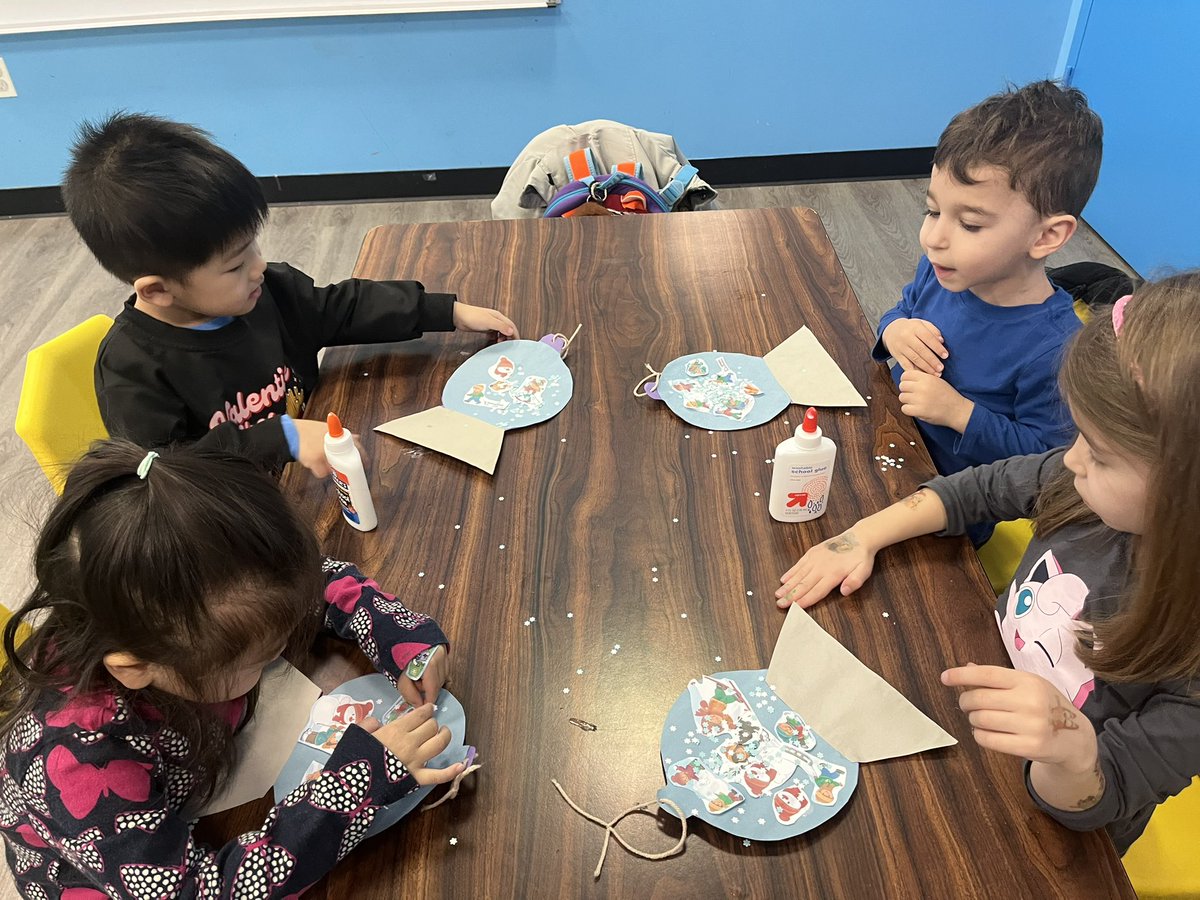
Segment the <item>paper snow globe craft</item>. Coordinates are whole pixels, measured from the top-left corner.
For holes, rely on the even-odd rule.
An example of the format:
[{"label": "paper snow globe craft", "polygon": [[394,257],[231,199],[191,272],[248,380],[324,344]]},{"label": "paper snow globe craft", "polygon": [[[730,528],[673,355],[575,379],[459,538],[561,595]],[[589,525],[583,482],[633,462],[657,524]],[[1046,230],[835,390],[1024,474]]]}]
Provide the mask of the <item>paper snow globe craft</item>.
[{"label": "paper snow globe craft", "polygon": [[792,403],[822,407],[866,406],[865,401],[810,331],[803,327],[764,357],[717,351],[688,354],[671,360],[660,373],[647,363],[650,373],[634,388],[634,395],[663,401],[676,415],[694,426],[714,430],[739,430],[765,424]]},{"label": "paper snow globe craft", "polygon": [[558,333],[545,335],[539,340],[507,340],[480,350],[464,362],[450,377],[443,390],[441,406],[379,425],[374,430],[399,437],[461,460],[493,474],[505,432],[541,423],[560,413],[573,394],[573,378],[564,361],[569,346],[581,329],[580,325],[570,337]]},{"label": "paper snow globe craft", "polygon": [[[370,715],[379,719],[385,724],[411,711],[413,707],[402,699],[387,677],[381,674],[372,674],[346,682],[329,694],[319,697],[313,705],[307,722],[274,785],[275,802],[279,803],[301,784],[315,779],[322,774],[333,750],[348,726]],[[430,767],[438,768],[464,761],[466,768],[452,786],[447,798],[457,792],[457,782],[475,767],[475,748],[464,744],[466,721],[462,705],[444,688],[438,696],[435,713],[438,723],[449,728],[452,738],[446,750],[429,762]],[[393,825],[419,805],[433,789],[433,784],[418,788],[400,800],[378,810],[364,836],[372,836]],[[342,780],[323,802],[348,804],[350,811],[363,802],[363,796],[354,796],[355,791],[364,787],[353,781]]]},{"label": "paper snow globe craft", "polygon": [[[688,816],[698,818],[734,835],[758,841],[778,841],[814,829],[840,813],[858,784],[859,766],[832,747],[778,697],[767,682],[766,670],[717,673],[691,681],[668,713],[662,732],[660,752],[666,779],[658,800],[670,800]],[[676,814],[671,804],[663,803],[661,808]]]}]

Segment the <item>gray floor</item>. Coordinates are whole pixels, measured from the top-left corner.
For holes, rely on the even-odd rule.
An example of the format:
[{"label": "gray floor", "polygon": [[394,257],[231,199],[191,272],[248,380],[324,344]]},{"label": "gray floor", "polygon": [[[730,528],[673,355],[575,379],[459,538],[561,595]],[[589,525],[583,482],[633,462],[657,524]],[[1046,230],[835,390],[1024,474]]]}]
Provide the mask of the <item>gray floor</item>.
[{"label": "gray floor", "polygon": [[[0,450],[0,482],[6,486],[0,505],[0,531],[8,549],[8,561],[0,575],[0,602],[12,608],[30,588],[30,557],[36,525],[53,497],[48,484],[13,428],[26,351],[98,312],[116,315],[129,290],[98,267],[63,217],[0,220]],[[900,289],[911,279],[920,252],[917,237],[924,204],[925,180],[892,180],[725,189],[720,195],[723,208],[809,206],[819,213],[871,325],[898,299]],[[349,277],[364,233],[377,224],[489,219],[489,199],[440,200],[291,206],[274,208],[262,242],[268,258],[287,260],[312,275],[319,283]],[[1057,265],[1087,259],[1125,266],[1087,226],[1050,262]],[[471,297],[469,301],[508,308],[504,298]],[[3,872],[0,900],[16,895]]]}]

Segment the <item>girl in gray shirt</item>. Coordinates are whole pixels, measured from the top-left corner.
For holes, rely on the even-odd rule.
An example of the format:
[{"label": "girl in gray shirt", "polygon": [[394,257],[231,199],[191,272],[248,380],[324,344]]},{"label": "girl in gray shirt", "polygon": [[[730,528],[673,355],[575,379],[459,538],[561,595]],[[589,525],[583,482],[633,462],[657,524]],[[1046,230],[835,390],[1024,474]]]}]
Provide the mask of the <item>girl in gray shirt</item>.
[{"label": "girl in gray shirt", "polygon": [[1033,517],[1036,530],[1009,589],[997,599],[995,617],[1014,668],[968,665],[943,672],[942,683],[958,688],[976,741],[983,747],[1025,758],[1026,785],[1039,808],[1076,831],[1106,827],[1121,853],[1140,835],[1156,805],[1187,787],[1200,768],[1200,560],[1190,539],[1200,495],[1200,270],[1147,285],[1086,325],[1068,352],[1059,378],[1080,433],[1069,448],[1005,460],[932,480],[911,495],[808,551],[782,578],[777,603],[811,605],[836,588],[848,596],[869,578],[877,551],[900,541],[927,533],[961,534],[974,522]]}]

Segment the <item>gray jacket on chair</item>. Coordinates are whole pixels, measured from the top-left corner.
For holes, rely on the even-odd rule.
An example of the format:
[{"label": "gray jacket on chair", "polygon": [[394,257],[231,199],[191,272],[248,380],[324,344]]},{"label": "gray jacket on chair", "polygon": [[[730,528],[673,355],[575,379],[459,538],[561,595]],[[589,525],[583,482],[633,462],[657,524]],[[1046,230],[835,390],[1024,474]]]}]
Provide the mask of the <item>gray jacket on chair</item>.
[{"label": "gray jacket on chair", "polygon": [[[641,163],[643,180],[660,191],[667,186],[681,168],[689,163],[671,135],[650,132],[609,120],[594,120],[574,125],[558,125],[534,137],[521,152],[507,173],[500,191],[490,205],[493,219],[540,218],[553,195],[572,180],[563,159],[575,150],[590,148],[597,164],[605,172],[621,162]],[[716,191],[697,175],[691,179],[675,210],[691,210],[715,207]]]}]

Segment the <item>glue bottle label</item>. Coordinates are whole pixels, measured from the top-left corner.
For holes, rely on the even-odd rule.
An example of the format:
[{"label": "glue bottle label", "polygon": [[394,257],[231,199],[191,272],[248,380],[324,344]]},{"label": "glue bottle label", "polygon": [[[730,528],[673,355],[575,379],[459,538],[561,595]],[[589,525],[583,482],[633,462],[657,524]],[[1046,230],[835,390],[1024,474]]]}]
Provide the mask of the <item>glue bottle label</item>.
[{"label": "glue bottle label", "polygon": [[351,500],[349,481],[346,475],[334,468],[331,477],[345,518],[355,524],[360,524],[360,519],[358,513],[355,509]]}]

